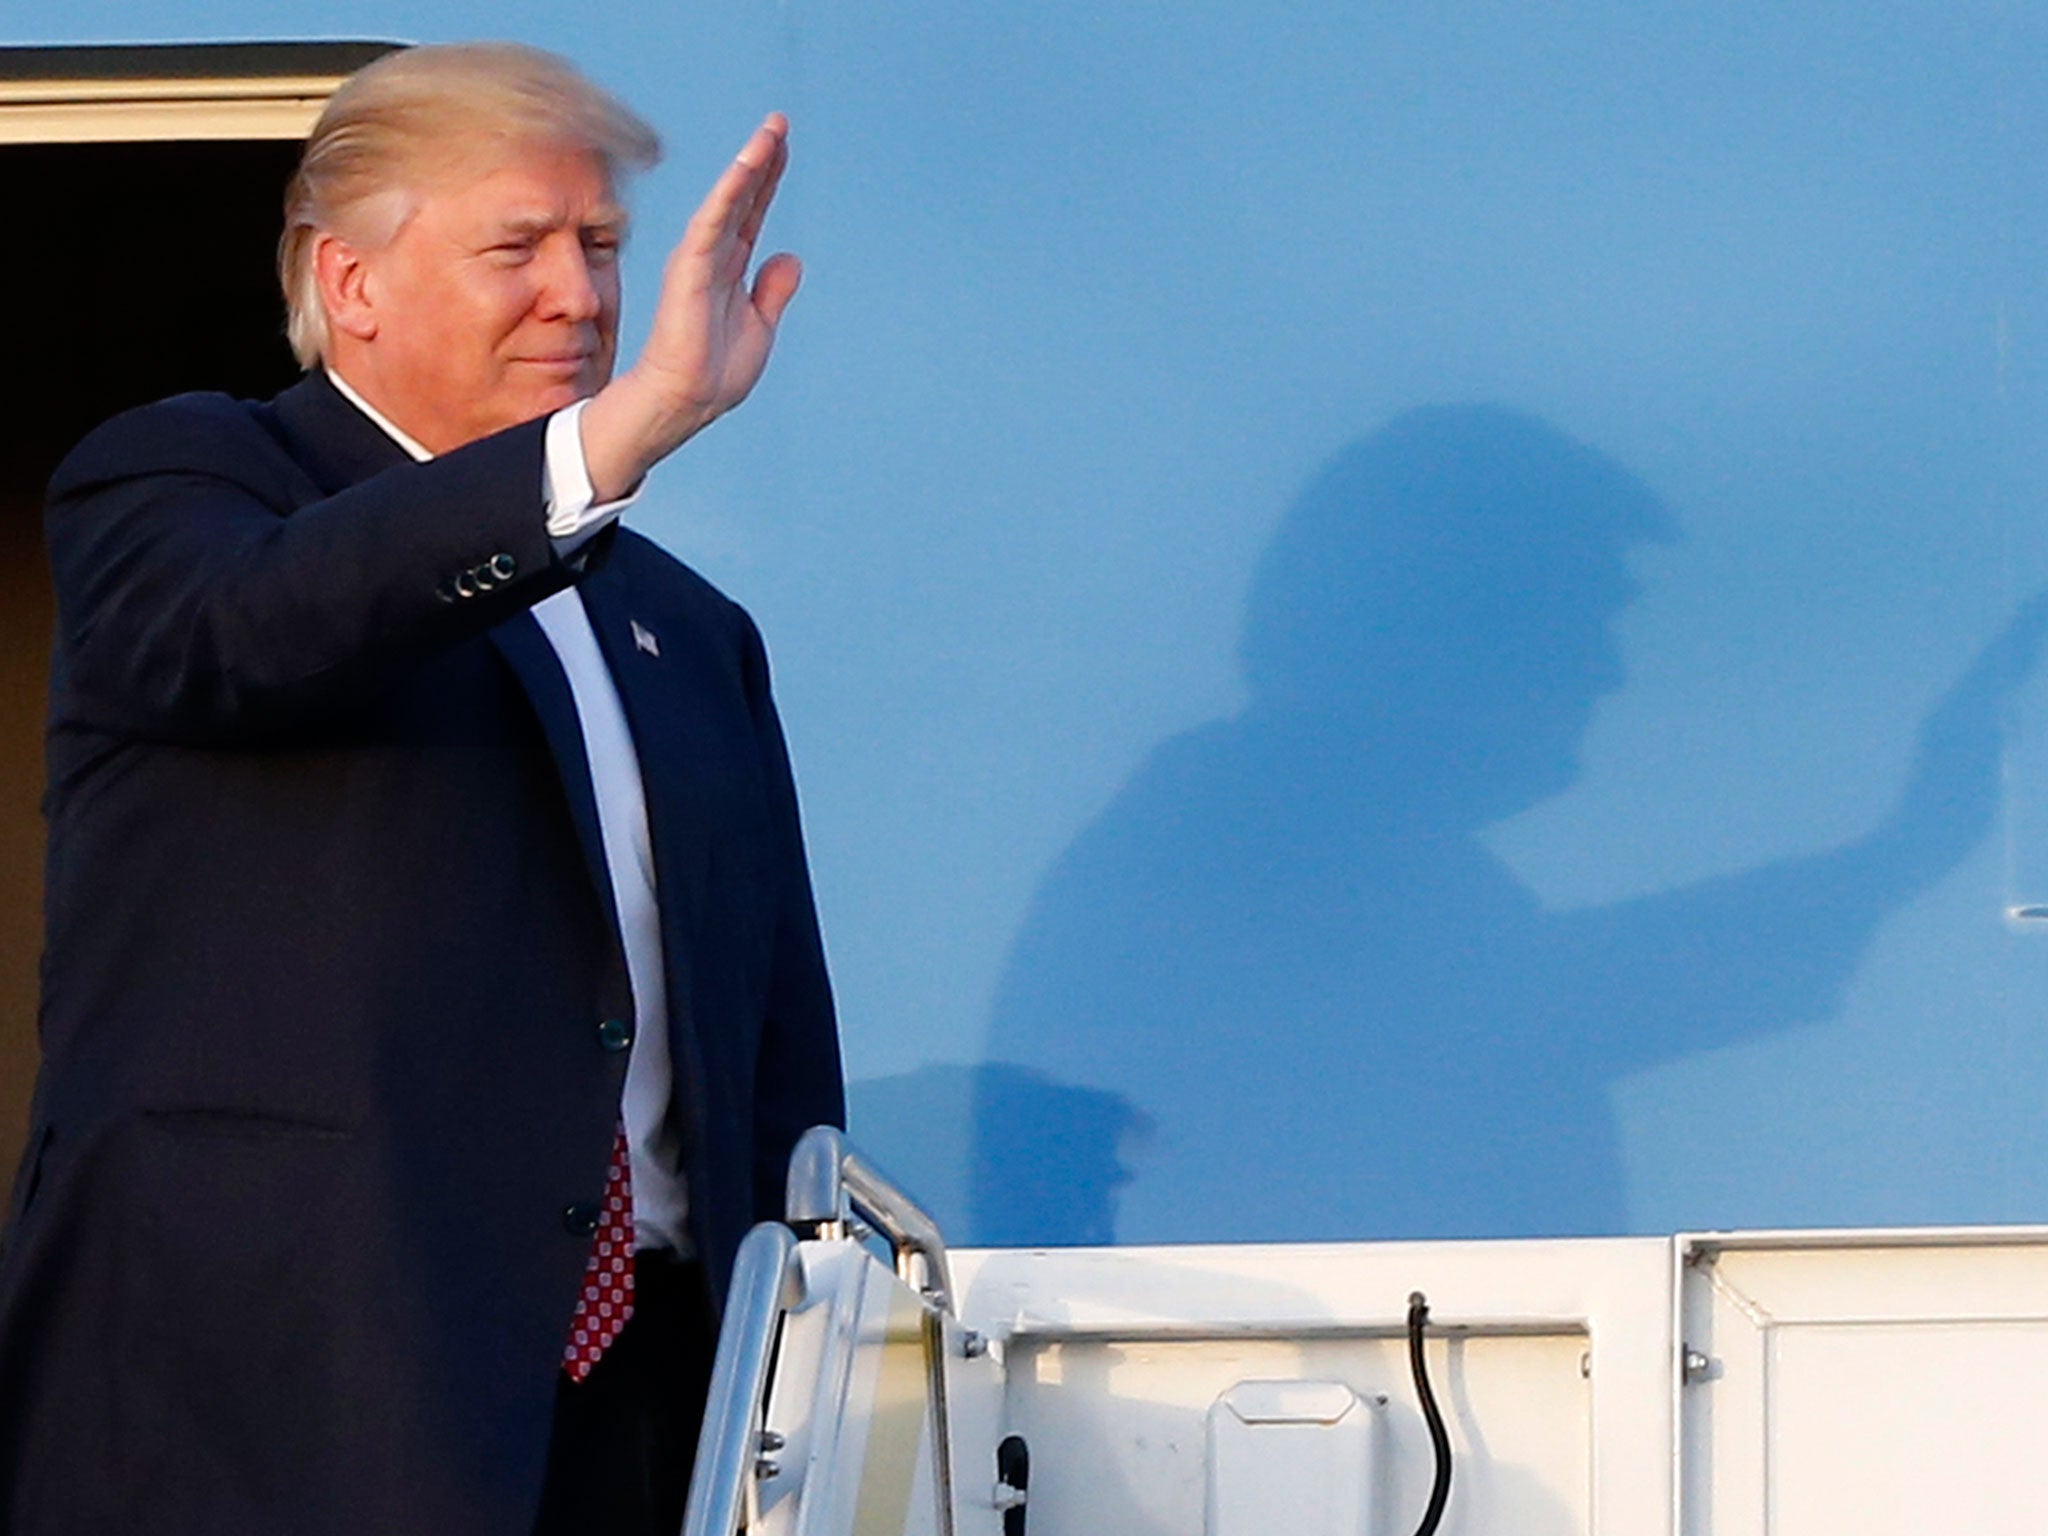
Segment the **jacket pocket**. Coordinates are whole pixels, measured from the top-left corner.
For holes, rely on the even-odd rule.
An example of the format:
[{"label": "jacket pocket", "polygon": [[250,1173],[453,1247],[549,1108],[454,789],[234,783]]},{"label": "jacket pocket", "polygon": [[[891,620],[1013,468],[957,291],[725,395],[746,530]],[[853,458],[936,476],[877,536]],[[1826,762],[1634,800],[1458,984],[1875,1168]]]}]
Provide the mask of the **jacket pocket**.
[{"label": "jacket pocket", "polygon": [[306,1487],[337,1486],[349,1418],[373,1400],[358,1363],[381,1306],[366,1253],[375,1243],[361,1143],[345,1126],[235,1110],[146,1111],[130,1127],[118,1200],[129,1217],[124,1231],[125,1355],[120,1380],[127,1440],[140,1483],[171,1504],[194,1499],[193,1529],[207,1528],[205,1499],[231,1488],[242,1509],[273,1529],[293,1529],[291,1514]]}]

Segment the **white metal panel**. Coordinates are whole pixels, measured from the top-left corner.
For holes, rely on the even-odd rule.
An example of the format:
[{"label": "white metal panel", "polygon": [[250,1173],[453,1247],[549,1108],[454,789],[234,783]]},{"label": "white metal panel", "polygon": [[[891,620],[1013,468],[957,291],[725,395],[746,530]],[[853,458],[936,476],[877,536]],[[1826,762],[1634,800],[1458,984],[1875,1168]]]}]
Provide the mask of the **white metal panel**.
[{"label": "white metal panel", "polygon": [[2039,1425],[2048,1419],[2048,1237],[2036,1232],[1790,1234],[1691,1239],[1683,1243],[1683,1321],[1695,1368],[1683,1398],[1684,1530],[1692,1536],[1919,1536],[1930,1529],[1967,1529],[1982,1536],[2032,1536],[2048,1526],[2048,1459],[2038,1454]]},{"label": "white metal panel", "polygon": [[965,1321],[1005,1343],[1010,1424],[1033,1442],[1032,1536],[1081,1536],[1112,1529],[1147,1536],[1190,1536],[1204,1527],[1206,1412],[1216,1396],[1244,1378],[1338,1380],[1366,1397],[1385,1396],[1384,1531],[1411,1527],[1427,1498],[1432,1456],[1407,1371],[1403,1325],[1409,1291],[1427,1292],[1435,1324],[1428,1353],[1459,1461],[1444,1536],[1655,1536],[1673,1530],[1673,1362],[1671,1246],[1664,1240],[1614,1240],[968,1252],[953,1255]]},{"label": "white metal panel", "polygon": [[[1001,1528],[993,1494],[1001,1392],[994,1360],[966,1353],[964,1329],[948,1318],[934,1331],[921,1298],[854,1242],[806,1242],[797,1249],[804,1278],[804,1302],[785,1317],[763,1423],[783,1441],[770,1456],[776,1470],[757,1484],[759,1536],[937,1536],[942,1530],[941,1491],[952,1482],[954,1536],[994,1536]],[[939,1440],[932,1383],[934,1361],[943,1362],[951,1444]],[[941,1477],[942,1453],[960,1461],[951,1480]]]},{"label": "white metal panel", "polygon": [[2041,1452],[2042,1428],[2048,1424],[2048,1325],[1971,1323],[1811,1325],[1780,1328],[1774,1339],[1770,1401],[1773,1470],[1769,1530],[1782,1536],[1833,1536],[1837,1533],[1921,1533],[1948,1529],[2033,1536],[2048,1529],[2048,1459]]},{"label": "white metal panel", "polygon": [[[1237,1530],[1343,1531],[1348,1481],[1367,1490],[1359,1536],[1404,1536],[1426,1499],[1432,1459],[1407,1369],[1402,1325],[1409,1291],[1424,1290],[1434,1313],[1427,1352],[1458,1460],[1443,1536],[1900,1536],[1959,1525],[1986,1536],[2034,1536],[2048,1524],[2048,1463],[2031,1445],[2048,1403],[2048,1232],[2001,1231],[1727,1235],[1705,1238],[955,1253],[954,1273],[965,1323],[991,1339],[991,1354],[976,1357],[950,1329],[944,1351],[959,1531],[994,1536],[993,1443],[1014,1430],[1032,1444],[1031,1536],[1236,1536]],[[928,1354],[895,1279],[850,1245],[806,1245],[807,1277],[837,1322],[792,1314],[770,1424],[811,1416],[790,1442],[818,1482],[799,1526],[776,1523],[779,1479],[769,1479],[767,1532],[828,1536],[927,1530],[939,1465],[929,1452]],[[1245,1469],[1217,1433],[1219,1397],[1245,1428],[1318,1431],[1371,1403],[1379,1445],[1362,1457],[1293,1445]],[[1288,1510],[1281,1492],[1316,1480],[1336,1498],[1322,1511]],[[893,1466],[897,1474],[878,1503],[873,1479]],[[918,1440],[914,1460],[884,1452]]]},{"label": "white metal panel", "polygon": [[764,1536],[790,1536],[796,1529],[800,1491],[813,1486],[822,1488],[829,1479],[852,1368],[861,1283],[860,1254],[850,1245],[799,1245],[799,1263],[803,1279],[803,1300],[783,1318],[772,1377],[764,1404],[763,1425],[783,1442],[770,1458],[775,1474],[758,1480],[756,1522]]},{"label": "white metal panel", "polygon": [[1237,1383],[1217,1398],[1208,1411],[1206,1536],[1271,1536],[1276,1529],[1294,1536],[1375,1536],[1380,1528],[1376,1495],[1383,1464],[1379,1399],[1364,1399],[1345,1382],[1302,1380],[1270,1381],[1250,1380]]}]

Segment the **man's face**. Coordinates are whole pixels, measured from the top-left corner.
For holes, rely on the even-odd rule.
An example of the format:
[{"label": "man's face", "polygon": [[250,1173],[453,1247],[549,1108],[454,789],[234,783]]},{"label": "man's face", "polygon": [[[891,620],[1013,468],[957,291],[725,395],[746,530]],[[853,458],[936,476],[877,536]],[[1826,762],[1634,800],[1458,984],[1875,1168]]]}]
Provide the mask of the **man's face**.
[{"label": "man's face", "polygon": [[613,368],[620,303],[618,258],[625,220],[601,161],[588,151],[540,146],[416,196],[414,211],[387,245],[364,254],[364,291],[375,319],[374,334],[361,341],[345,374],[385,415],[436,454],[545,414],[592,394],[608,380]]}]

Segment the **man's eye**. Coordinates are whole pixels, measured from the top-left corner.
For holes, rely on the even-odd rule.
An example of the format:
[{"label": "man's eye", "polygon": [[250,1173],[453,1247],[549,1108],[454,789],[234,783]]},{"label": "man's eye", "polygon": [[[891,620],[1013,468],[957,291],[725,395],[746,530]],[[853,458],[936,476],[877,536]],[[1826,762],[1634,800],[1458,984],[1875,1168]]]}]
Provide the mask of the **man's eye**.
[{"label": "man's eye", "polygon": [[487,253],[493,260],[501,264],[510,265],[522,263],[530,259],[534,249],[532,242],[524,241],[508,241],[489,247]]},{"label": "man's eye", "polygon": [[597,238],[584,241],[584,248],[588,259],[594,264],[608,265],[617,260],[620,249],[619,242],[613,238]]}]

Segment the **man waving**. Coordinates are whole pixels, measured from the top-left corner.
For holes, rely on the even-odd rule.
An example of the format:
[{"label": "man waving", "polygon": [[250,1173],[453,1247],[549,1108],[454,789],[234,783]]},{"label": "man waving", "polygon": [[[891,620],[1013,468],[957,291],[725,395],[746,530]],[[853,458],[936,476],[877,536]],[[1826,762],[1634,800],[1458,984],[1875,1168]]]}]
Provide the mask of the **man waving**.
[{"label": "man waving", "polygon": [[778,1207],[787,1151],[804,1127],[843,1115],[835,1029],[786,757],[759,636],[743,611],[619,520],[646,472],[751,391],[801,274],[794,257],[752,258],[786,156],[787,123],[771,115],[719,180],[672,254],[644,352],[616,375],[622,176],[654,161],[652,131],[561,59],[509,44],[405,50],[360,71],[328,104],[288,193],[280,268],[303,381],[268,403],[190,394],[122,415],[90,434],[53,478],[47,527],[60,608],[52,687],[43,1067],[0,1262],[0,1532],[656,1533],[678,1529],[722,1284],[740,1235]]}]

